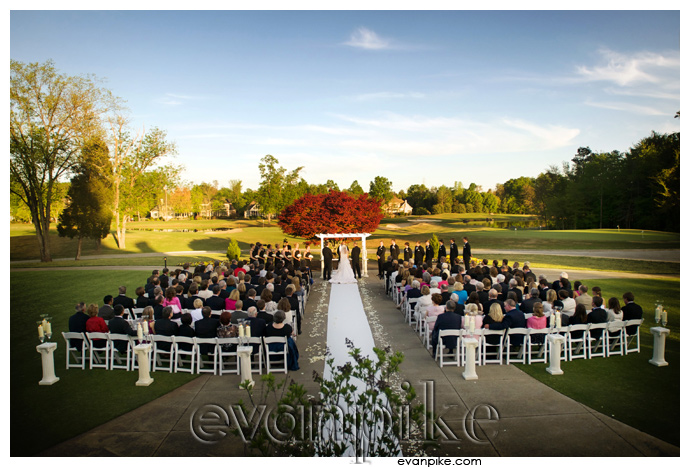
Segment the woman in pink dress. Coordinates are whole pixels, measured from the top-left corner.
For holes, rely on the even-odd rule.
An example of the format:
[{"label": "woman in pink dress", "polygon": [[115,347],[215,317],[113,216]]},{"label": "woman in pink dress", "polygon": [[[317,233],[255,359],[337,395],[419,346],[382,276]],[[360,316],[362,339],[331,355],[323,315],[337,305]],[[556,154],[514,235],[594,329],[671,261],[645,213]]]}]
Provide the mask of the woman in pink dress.
[{"label": "woman in pink dress", "polygon": [[[163,307],[169,306],[173,307],[173,313],[179,313],[182,308],[179,298],[177,296],[176,288],[171,286],[166,289],[165,293],[165,297],[163,301]],[[177,307],[177,309],[174,308]]]},{"label": "woman in pink dress", "polygon": [[533,306],[533,313],[531,317],[527,318],[527,328],[538,329],[543,329],[547,327],[547,319],[543,311],[543,306],[541,302],[536,302]]}]

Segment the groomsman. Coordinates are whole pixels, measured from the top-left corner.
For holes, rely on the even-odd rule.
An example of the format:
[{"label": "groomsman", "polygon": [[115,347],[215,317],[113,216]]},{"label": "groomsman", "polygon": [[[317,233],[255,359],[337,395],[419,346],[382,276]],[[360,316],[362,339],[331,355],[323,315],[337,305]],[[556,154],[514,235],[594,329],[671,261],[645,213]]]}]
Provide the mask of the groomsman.
[{"label": "groomsman", "polygon": [[434,253],[429,241],[429,240],[426,241],[425,258],[425,262],[427,266],[428,269],[432,269],[432,264]]},{"label": "groomsman", "polygon": [[332,266],[333,254],[327,242],[322,251],[322,256],[324,260],[323,280],[331,280]]},{"label": "groomsman", "polygon": [[412,258],[413,253],[411,248],[410,247],[409,242],[405,242],[405,247],[403,251],[403,260],[407,262]]},{"label": "groomsman", "polygon": [[471,248],[468,239],[468,237],[463,237],[463,260],[466,271],[469,267],[471,259]]},{"label": "groomsman", "polygon": [[456,245],[454,238],[449,241],[451,242],[449,247],[450,251],[449,253],[450,255],[450,264],[451,266],[455,264],[455,261],[458,256],[458,250],[457,243]]},{"label": "groomsman", "polygon": [[353,271],[355,277],[361,279],[360,257],[361,251],[359,247],[355,241],[351,252],[352,266]]},{"label": "groomsman", "polygon": [[380,240],[380,244],[376,252],[378,264],[378,276],[380,279],[383,278],[383,267],[385,260],[385,256],[386,250],[384,246],[384,242]]},{"label": "groomsman", "polygon": [[395,239],[392,239],[391,242],[390,251],[390,255],[394,261],[397,261],[398,259],[399,254],[400,250],[396,243]]},{"label": "groomsman", "polygon": [[446,248],[444,244],[444,243],[443,239],[439,240],[439,246],[438,257],[439,267],[440,269],[440,265],[444,260],[445,262],[446,252]]},{"label": "groomsman", "polygon": [[421,241],[417,241],[416,244],[414,251],[414,260],[415,264],[418,268],[421,267],[421,266],[424,261],[424,249],[421,245]]}]

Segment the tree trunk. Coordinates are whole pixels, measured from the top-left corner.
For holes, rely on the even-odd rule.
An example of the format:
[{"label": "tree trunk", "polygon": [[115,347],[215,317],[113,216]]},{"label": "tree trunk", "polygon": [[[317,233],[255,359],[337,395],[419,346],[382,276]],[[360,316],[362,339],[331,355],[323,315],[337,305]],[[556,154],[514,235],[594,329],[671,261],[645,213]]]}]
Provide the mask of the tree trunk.
[{"label": "tree trunk", "polygon": [[41,262],[52,262],[50,247],[49,230],[49,220],[47,223],[45,217],[35,213],[32,216],[36,230],[36,234],[39,245],[40,258]]},{"label": "tree trunk", "polygon": [[80,235],[78,238],[78,242],[77,251],[75,259],[75,261],[79,260],[80,258],[82,246],[83,237]]},{"label": "tree trunk", "polygon": [[96,252],[97,254],[101,254],[102,246],[102,239],[98,238],[96,240]]}]

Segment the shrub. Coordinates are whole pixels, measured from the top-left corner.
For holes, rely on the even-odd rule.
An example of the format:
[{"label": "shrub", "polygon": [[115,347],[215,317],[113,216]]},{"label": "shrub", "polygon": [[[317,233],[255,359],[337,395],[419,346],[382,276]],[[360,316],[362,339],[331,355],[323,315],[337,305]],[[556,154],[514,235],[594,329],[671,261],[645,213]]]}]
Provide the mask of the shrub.
[{"label": "shrub", "polygon": [[228,246],[226,255],[231,262],[234,259],[239,259],[241,254],[241,250],[236,240],[231,238]]}]

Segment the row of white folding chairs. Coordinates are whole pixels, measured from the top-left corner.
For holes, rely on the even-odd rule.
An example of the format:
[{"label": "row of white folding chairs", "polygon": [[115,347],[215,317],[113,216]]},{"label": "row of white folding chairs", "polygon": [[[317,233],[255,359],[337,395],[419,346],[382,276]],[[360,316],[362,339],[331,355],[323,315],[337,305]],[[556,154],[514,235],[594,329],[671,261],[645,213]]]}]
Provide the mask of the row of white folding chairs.
[{"label": "row of white folding chairs", "polygon": [[[534,363],[547,363],[550,343],[547,336],[551,333],[565,336],[565,344],[562,348],[560,356],[562,360],[571,361],[578,358],[607,357],[614,355],[626,355],[630,353],[640,352],[640,326],[643,320],[616,321],[594,324],[580,324],[557,328],[532,329],[528,328],[511,328],[507,330],[493,330],[483,329],[474,331],[479,337],[477,352],[477,364],[482,365],[493,363],[503,364],[504,356],[506,364],[515,363],[529,364]],[[451,357],[449,364],[465,365],[465,352],[462,337],[468,335],[468,331],[464,330],[439,330],[439,340],[436,351],[436,359],[440,361],[440,366],[444,366],[444,357]],[[445,353],[446,348],[443,344],[442,336],[454,336],[460,341],[451,355]],[[511,346],[511,336],[521,336],[521,345]],[[487,336],[496,336],[499,343],[493,344],[487,341]],[[487,356],[489,348],[493,348],[496,358],[490,359]],[[627,327],[635,327],[635,332],[627,333]]]},{"label": "row of white folding chairs", "polygon": [[[221,375],[227,373],[239,374],[239,362],[236,348],[240,343],[239,338],[208,338],[152,335],[153,345],[150,360],[153,371],[162,370],[171,372],[210,373]],[[138,343],[135,337],[122,334],[88,332],[84,333],[62,332],[66,345],[66,368],[78,368],[85,369],[88,360],[90,369],[96,368],[133,370],[139,367],[132,349]],[[288,353],[286,337],[249,337],[247,343],[258,349],[256,360],[252,355],[252,372],[261,374],[265,363],[267,373],[276,372],[287,373],[287,358]],[[116,346],[117,341],[127,348],[124,353],[119,352]],[[271,344],[283,344],[280,350],[270,350]],[[229,370],[226,364],[232,362],[234,356],[234,365]],[[72,340],[80,342],[81,347],[72,345]],[[201,351],[203,345],[206,350],[210,348],[210,352]],[[100,347],[100,341],[104,341],[104,346]],[[231,357],[228,362],[224,357]]]}]

